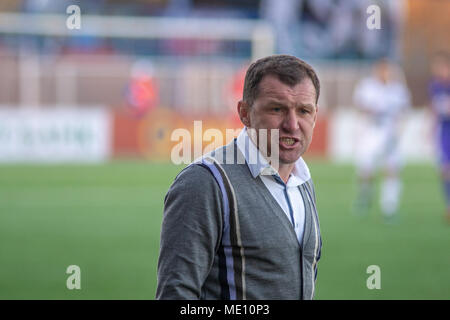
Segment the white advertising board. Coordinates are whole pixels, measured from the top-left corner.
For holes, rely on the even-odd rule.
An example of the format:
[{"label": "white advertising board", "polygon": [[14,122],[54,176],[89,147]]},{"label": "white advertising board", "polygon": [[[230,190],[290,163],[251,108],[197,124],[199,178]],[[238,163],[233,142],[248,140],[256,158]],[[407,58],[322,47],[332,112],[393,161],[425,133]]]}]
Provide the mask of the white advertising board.
[{"label": "white advertising board", "polygon": [[0,162],[6,163],[27,162],[48,162],[52,163],[65,162],[100,162],[108,159],[110,155],[111,123],[109,112],[105,109],[98,107],[68,108],[43,109],[29,108],[9,108],[0,106]]}]

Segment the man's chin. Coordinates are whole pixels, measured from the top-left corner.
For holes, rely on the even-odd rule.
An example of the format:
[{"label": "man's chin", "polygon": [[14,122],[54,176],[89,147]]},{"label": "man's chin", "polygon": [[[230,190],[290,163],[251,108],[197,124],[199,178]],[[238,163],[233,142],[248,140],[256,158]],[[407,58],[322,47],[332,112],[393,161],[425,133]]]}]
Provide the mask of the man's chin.
[{"label": "man's chin", "polygon": [[298,152],[292,153],[290,152],[286,154],[283,153],[285,152],[280,152],[279,160],[280,164],[286,165],[295,163],[300,157],[301,157],[302,153],[297,151]]}]

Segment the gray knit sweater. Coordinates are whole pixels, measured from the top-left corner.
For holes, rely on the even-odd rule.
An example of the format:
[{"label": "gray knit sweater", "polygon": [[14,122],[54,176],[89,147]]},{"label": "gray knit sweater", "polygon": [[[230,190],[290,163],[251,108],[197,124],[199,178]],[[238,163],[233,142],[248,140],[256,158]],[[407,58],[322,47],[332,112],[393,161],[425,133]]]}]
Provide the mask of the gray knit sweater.
[{"label": "gray knit sweater", "polygon": [[311,180],[299,186],[305,207],[305,226],[303,246],[299,245],[294,229],[288,218],[259,177],[253,178],[246,163],[236,161],[239,152],[233,142],[226,146],[218,149],[211,155],[216,156],[218,152],[234,152],[234,163],[205,165],[198,161],[190,165],[180,172],[171,186],[165,198],[158,269],[157,299],[313,299],[318,260],[320,257],[322,245],[316,208],[314,188]]}]

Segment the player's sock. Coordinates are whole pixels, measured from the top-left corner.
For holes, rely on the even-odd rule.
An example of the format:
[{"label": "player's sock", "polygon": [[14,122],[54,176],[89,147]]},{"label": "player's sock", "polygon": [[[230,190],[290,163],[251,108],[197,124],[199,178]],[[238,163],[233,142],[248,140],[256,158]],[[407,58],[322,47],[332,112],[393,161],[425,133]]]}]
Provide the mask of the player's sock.
[{"label": "player's sock", "polygon": [[398,208],[399,200],[402,186],[400,180],[396,178],[389,177],[384,179],[381,187],[380,204],[382,212],[387,216],[391,216],[395,214]]},{"label": "player's sock", "polygon": [[444,187],[446,202],[446,208],[447,206],[446,215],[445,217],[447,221],[448,222],[450,223],[450,180],[445,180],[444,183]]},{"label": "player's sock", "polygon": [[371,204],[373,192],[373,185],[371,182],[363,181],[365,182],[360,182],[358,186],[358,192],[356,200],[354,204],[354,208],[353,209],[355,214],[363,215],[367,214]]},{"label": "player's sock", "polygon": [[450,206],[450,180],[445,180],[444,183],[445,194],[447,207],[449,208]]},{"label": "player's sock", "polygon": [[446,215],[445,218],[448,224],[449,222],[450,224],[450,207],[447,207]]}]

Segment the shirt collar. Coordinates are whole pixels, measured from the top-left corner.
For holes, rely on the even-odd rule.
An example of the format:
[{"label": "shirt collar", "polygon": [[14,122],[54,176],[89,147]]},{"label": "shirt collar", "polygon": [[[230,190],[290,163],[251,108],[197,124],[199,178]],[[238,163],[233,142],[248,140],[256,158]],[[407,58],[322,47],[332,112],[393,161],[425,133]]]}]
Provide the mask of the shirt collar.
[{"label": "shirt collar", "polygon": [[[278,172],[268,163],[267,159],[263,156],[249,136],[245,126],[241,131],[237,138],[236,143],[240,152],[244,155],[246,162],[253,177],[255,178],[260,175],[278,175]],[[287,186],[297,186],[302,184],[311,179],[310,170],[304,161],[301,156],[296,162],[288,181]]]}]

